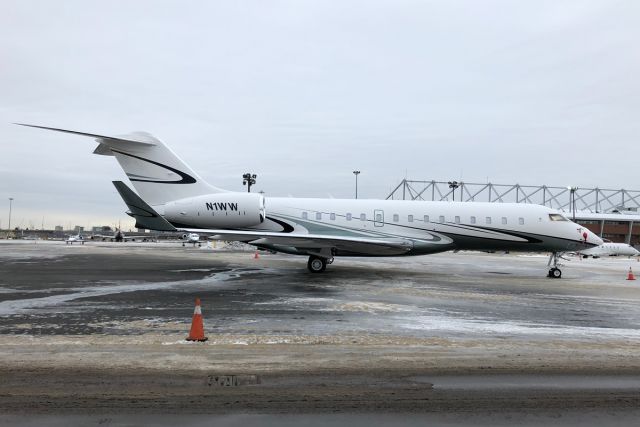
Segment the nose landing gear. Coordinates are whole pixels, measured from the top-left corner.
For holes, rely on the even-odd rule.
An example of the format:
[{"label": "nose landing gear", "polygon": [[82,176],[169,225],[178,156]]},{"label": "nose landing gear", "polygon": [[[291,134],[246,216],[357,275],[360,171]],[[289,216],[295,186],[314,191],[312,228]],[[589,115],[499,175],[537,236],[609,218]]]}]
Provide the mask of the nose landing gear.
[{"label": "nose landing gear", "polygon": [[550,268],[547,277],[557,279],[561,278],[563,272],[557,267],[562,264],[558,262],[561,257],[561,253],[553,252],[550,257],[548,264]]}]

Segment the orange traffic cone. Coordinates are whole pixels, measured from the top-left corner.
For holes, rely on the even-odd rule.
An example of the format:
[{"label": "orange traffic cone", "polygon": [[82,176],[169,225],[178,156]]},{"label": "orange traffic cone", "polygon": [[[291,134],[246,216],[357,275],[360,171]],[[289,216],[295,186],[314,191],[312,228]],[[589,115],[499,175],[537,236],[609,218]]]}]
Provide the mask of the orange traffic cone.
[{"label": "orange traffic cone", "polygon": [[628,276],[626,280],[636,280],[634,275],[632,271],[632,270],[631,266],[629,269]]},{"label": "orange traffic cone", "polygon": [[202,313],[201,312],[200,299],[196,297],[195,304],[195,308],[192,320],[192,324],[190,329],[189,336],[185,339],[188,341],[193,341],[204,342],[208,340],[208,338],[204,336],[204,329]]},{"label": "orange traffic cone", "polygon": [[254,255],[254,259],[259,259],[259,255],[258,250],[256,250]]}]

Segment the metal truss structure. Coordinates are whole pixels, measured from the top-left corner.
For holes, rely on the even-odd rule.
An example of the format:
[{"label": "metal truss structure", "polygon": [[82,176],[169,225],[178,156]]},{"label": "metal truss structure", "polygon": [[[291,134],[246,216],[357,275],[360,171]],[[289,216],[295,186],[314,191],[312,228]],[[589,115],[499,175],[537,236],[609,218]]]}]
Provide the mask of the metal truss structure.
[{"label": "metal truss structure", "polygon": [[572,207],[572,197],[575,202],[574,209],[599,213],[629,210],[640,210],[640,190],[611,189],[549,186],[543,185],[539,186],[512,184],[475,183],[435,181],[421,181],[404,179],[385,199],[442,201],[451,200],[475,202],[509,202],[538,204],[561,210],[569,211]]}]

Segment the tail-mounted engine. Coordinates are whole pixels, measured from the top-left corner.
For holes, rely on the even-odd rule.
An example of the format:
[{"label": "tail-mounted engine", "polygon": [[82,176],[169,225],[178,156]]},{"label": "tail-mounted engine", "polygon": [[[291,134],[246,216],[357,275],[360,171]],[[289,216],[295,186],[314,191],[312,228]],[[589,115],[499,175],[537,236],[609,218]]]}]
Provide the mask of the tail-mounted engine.
[{"label": "tail-mounted engine", "polygon": [[242,228],[255,226],[261,224],[266,219],[265,201],[263,195],[252,193],[241,193],[229,192],[227,193],[218,193],[183,199],[167,203],[164,210],[165,219],[179,227],[226,229],[231,228]]}]

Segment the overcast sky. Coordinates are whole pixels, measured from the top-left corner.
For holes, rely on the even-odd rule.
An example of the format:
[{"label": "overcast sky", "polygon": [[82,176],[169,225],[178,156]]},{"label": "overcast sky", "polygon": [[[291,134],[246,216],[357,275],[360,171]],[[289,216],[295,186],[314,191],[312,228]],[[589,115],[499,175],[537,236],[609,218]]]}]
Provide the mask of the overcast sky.
[{"label": "overcast sky", "polygon": [[0,218],[4,229],[8,227],[8,197],[15,197],[12,225],[26,227],[65,225],[111,224],[129,217],[110,181],[127,179],[113,158],[90,154],[96,145],[92,139],[14,126],[15,121],[113,135],[144,129],[164,141],[207,181],[225,189],[243,191],[241,175],[248,170],[259,175],[256,189],[273,196],[354,197],[354,169],[361,169],[359,194],[368,198],[384,198],[402,178],[507,183],[592,186],[639,189],[640,135],[640,1],[518,1],[325,1],[47,1],[4,0],[0,5]]}]

